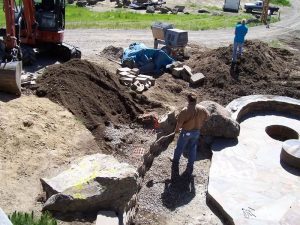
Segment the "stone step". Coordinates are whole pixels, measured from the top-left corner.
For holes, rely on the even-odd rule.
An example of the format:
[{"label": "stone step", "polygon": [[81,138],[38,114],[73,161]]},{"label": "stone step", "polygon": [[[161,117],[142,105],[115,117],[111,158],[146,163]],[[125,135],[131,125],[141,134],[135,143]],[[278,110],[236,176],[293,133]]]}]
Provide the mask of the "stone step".
[{"label": "stone step", "polygon": [[117,212],[111,211],[99,211],[97,215],[96,225],[119,225],[119,219],[116,213]]}]

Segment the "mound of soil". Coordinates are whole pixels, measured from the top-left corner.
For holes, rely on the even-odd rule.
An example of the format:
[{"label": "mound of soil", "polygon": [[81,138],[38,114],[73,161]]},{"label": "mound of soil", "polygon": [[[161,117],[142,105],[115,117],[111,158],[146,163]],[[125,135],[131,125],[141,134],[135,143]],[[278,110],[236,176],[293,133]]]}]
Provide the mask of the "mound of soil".
[{"label": "mound of soil", "polygon": [[122,47],[116,47],[111,45],[109,46],[104,48],[100,54],[102,56],[106,58],[112,58],[110,59],[120,60],[123,54],[124,50]]},{"label": "mound of soil", "polygon": [[293,61],[293,54],[287,50],[269,47],[268,44],[258,41],[245,41],[244,50],[242,57],[234,67],[231,65],[232,49],[232,45],[212,50],[199,52],[194,54],[187,63],[192,69],[194,73],[201,72],[207,77],[202,87],[204,87],[202,95],[204,95],[211,100],[217,101],[221,104],[225,105],[234,99],[242,96],[256,94],[266,94],[281,95],[296,98],[300,97],[299,87],[291,85],[289,84],[294,81],[289,75],[294,68]]},{"label": "mound of soil", "polygon": [[117,76],[108,72],[97,65],[85,60],[74,59],[64,64],[51,66],[45,71],[43,75],[38,81],[38,88],[36,92],[39,97],[47,97],[53,101],[61,104],[65,107],[84,123],[88,129],[92,132],[100,146],[108,149],[103,143],[105,126],[121,124],[129,124],[135,121],[139,114],[143,113],[146,106],[151,108],[156,106],[145,98],[141,98],[135,93],[131,96],[127,89],[120,85]]}]

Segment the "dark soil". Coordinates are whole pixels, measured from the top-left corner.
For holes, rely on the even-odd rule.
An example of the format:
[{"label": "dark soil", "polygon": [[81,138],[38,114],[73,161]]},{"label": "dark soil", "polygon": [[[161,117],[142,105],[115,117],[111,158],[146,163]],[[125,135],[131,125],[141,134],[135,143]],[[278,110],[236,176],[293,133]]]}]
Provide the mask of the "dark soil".
[{"label": "dark soil", "polygon": [[118,60],[120,60],[123,54],[124,50],[122,47],[116,47],[111,45],[103,49],[101,53],[100,52],[100,56],[107,58]]},{"label": "dark soil", "polygon": [[293,81],[290,75],[294,67],[295,59],[293,54],[287,50],[269,47],[268,44],[258,41],[246,41],[242,57],[234,67],[231,66],[232,45],[212,50],[194,53],[187,63],[192,69],[193,73],[201,72],[207,77],[201,89],[195,90],[204,98],[215,101],[223,105],[227,104],[234,99],[241,96],[257,94],[264,94],[281,95],[296,98],[300,98],[300,88],[289,84]]},{"label": "dark soil", "polygon": [[74,59],[64,64],[51,66],[45,71],[43,75],[38,81],[38,88],[36,92],[39,97],[47,97],[53,101],[61,104],[74,114],[78,119],[82,121],[85,125],[94,135],[99,145],[105,149],[111,149],[105,143],[104,128],[112,125],[125,124],[129,124],[136,121],[137,117],[147,109],[161,106],[149,101],[145,96],[141,96],[131,92],[119,84],[117,75],[108,72],[97,65],[85,60]]}]

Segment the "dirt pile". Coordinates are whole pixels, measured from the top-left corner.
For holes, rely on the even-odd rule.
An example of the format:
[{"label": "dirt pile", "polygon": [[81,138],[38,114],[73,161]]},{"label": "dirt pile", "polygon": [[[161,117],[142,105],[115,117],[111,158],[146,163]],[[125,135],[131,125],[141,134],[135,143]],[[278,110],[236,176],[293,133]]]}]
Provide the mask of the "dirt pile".
[{"label": "dirt pile", "polygon": [[287,50],[269,47],[268,44],[258,41],[246,41],[242,58],[238,62],[235,68],[231,67],[232,45],[212,50],[199,52],[193,55],[187,63],[192,69],[194,73],[198,72],[202,72],[206,77],[203,87],[205,91],[204,95],[210,99],[218,102],[224,105],[227,104],[234,99],[242,96],[254,94],[267,94],[282,95],[296,98],[300,98],[300,92],[298,87],[289,85],[290,78],[289,75],[293,69],[293,54]]},{"label": "dirt pile", "polygon": [[100,56],[107,58],[118,60],[120,60],[123,54],[124,50],[122,47],[116,47],[111,45],[103,49],[101,53],[100,52]]},{"label": "dirt pile", "polygon": [[117,76],[108,72],[104,69],[88,61],[75,59],[63,64],[49,67],[38,81],[37,95],[41,97],[45,96],[53,101],[61,104],[64,106],[85,124],[88,129],[92,132],[101,147],[107,148],[103,143],[105,126],[121,124],[129,124],[135,121],[139,114],[143,112],[146,105],[141,106],[141,104],[146,104],[150,107],[155,107],[155,104],[153,104],[146,99],[135,94],[135,92],[132,97],[124,87],[120,85]]}]

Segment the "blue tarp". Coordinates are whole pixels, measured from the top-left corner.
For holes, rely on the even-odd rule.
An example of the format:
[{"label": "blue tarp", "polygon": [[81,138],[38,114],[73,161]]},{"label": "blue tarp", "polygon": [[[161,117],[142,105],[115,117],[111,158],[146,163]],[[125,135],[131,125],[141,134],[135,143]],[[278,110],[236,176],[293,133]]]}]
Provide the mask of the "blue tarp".
[{"label": "blue tarp", "polygon": [[166,65],[170,64],[175,61],[163,51],[157,49],[149,48],[142,43],[133,43],[129,45],[129,48],[125,48],[122,59],[122,63],[126,60],[133,61],[138,68],[139,68],[141,73],[153,73],[157,74],[161,72],[161,70],[165,69]]}]

